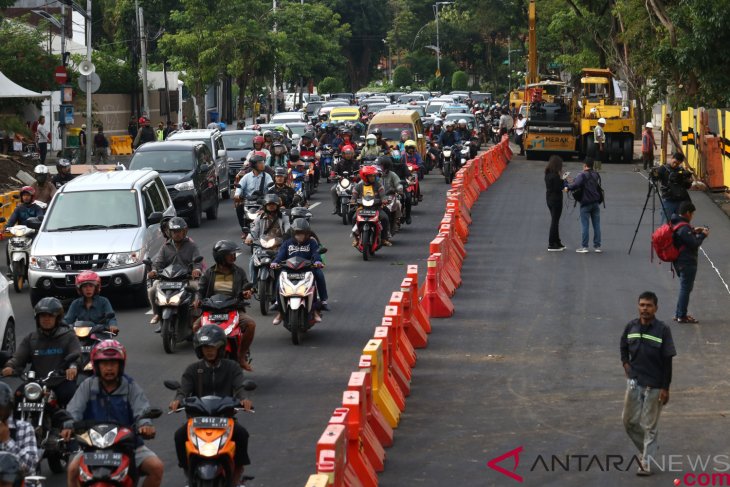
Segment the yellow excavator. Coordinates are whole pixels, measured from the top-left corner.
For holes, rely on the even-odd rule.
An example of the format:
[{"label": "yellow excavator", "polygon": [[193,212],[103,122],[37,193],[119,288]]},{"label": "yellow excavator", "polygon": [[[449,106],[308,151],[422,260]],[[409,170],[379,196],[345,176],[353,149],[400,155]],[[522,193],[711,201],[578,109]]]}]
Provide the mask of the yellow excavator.
[{"label": "yellow excavator", "polygon": [[604,162],[632,162],[634,141],[636,130],[636,122],[634,115],[633,103],[617,92],[613,75],[609,69],[591,68],[584,68],[582,72],[580,102],[580,129],[582,154],[586,155],[597,156],[593,133],[599,119],[605,119],[606,123],[603,129],[606,136],[606,142],[603,156]]}]

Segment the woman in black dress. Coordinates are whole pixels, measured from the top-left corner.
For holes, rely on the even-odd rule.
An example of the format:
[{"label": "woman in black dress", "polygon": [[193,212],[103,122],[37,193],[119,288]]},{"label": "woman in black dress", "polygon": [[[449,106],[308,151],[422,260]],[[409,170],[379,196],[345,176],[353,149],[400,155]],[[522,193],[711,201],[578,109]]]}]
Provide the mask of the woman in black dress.
[{"label": "woman in black dress", "polygon": [[562,177],[562,167],[563,161],[558,155],[551,156],[545,169],[546,199],[548,208],[551,216],[551,220],[548,251],[561,251],[565,250],[565,246],[561,242],[559,234],[559,221],[561,216],[563,205],[563,193],[564,183]]}]

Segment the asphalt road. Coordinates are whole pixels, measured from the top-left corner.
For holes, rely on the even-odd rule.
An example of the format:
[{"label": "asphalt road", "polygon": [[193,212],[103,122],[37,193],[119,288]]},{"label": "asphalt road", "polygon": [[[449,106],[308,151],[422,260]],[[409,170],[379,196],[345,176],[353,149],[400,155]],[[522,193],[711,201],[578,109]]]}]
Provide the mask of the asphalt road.
[{"label": "asphalt road", "polygon": [[[239,415],[239,419],[250,431],[249,454],[253,463],[246,471],[256,477],[249,487],[266,486],[303,485],[310,474],[315,472],[315,446],[333,410],[339,406],[350,372],[356,370],[361,351],[380,319],[390,293],[397,290],[405,273],[405,264],[419,263],[424,273],[429,241],[434,237],[436,225],[443,213],[446,185],[441,176],[431,173],[423,183],[424,201],[413,210],[413,223],[395,236],[393,247],[380,250],[371,262],[363,262],[361,255],[350,246],[349,228],[331,213],[329,186],[322,184],[312,203],[321,203],[313,209],[312,226],[330,250],[326,255],[326,273],[332,311],[324,314],[324,320],[308,333],[302,346],[294,346],[286,329],[271,325],[272,317],[261,317],[257,301],[249,312],[257,322],[257,332],[252,350],[254,371],[249,377],[257,381],[258,389],[251,394],[257,411],[254,415]],[[163,379],[178,379],[185,367],[195,359],[191,345],[182,345],[175,355],[166,355],[163,350],[160,335],[153,334],[146,308],[126,309],[119,308],[123,303],[113,300],[122,330],[118,338],[127,346],[129,353],[127,371],[144,389],[153,405],[166,408],[173,394],[162,386]],[[183,415],[165,415],[156,422],[157,438],[147,443],[166,463],[164,486],[183,486],[184,479],[175,459],[173,433],[184,420]],[[231,202],[222,202],[218,221],[204,221],[200,229],[191,229],[190,233],[210,262],[212,245],[221,238],[239,241],[240,234]],[[30,332],[34,325],[27,289],[22,295],[11,295],[20,338]],[[50,476],[47,486],[65,486],[62,476]],[[247,269],[249,253],[247,249],[237,263]],[[44,475],[50,474],[44,461]]]}]

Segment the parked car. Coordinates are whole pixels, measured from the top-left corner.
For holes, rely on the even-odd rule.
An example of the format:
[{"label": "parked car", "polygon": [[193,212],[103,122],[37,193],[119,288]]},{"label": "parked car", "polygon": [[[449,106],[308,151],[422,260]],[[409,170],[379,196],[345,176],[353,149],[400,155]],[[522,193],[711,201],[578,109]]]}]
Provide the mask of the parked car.
[{"label": "parked car", "polygon": [[129,170],[142,169],[152,169],[159,173],[173,202],[177,215],[187,219],[190,227],[200,227],[203,211],[209,221],[217,219],[219,203],[219,196],[216,190],[216,174],[210,151],[202,141],[164,141],[154,144],[145,144],[134,153],[129,165]]},{"label": "parked car", "polygon": [[223,133],[223,140],[227,154],[229,179],[232,186],[236,175],[240,170],[243,165],[243,161],[253,149],[253,138],[258,135],[258,131],[249,129],[228,131]]},{"label": "parked car", "polygon": [[271,119],[270,123],[279,124],[285,124],[291,122],[306,122],[306,112],[295,112],[280,112],[273,115]]},{"label": "parked car", "polygon": [[12,306],[9,295],[9,281],[0,273],[0,351],[11,354],[15,351],[17,343],[14,312]]},{"label": "parked car", "polygon": [[196,129],[175,132],[169,135],[166,140],[186,140],[201,141],[205,142],[214,158],[217,178],[217,185],[222,199],[229,199],[231,189],[229,181],[229,175],[227,155],[221,132],[216,129]]},{"label": "parked car", "polygon": [[76,297],[75,278],[81,271],[92,270],[100,275],[103,293],[131,293],[134,301],[140,305],[148,306],[146,278],[147,270],[143,259],[155,257],[165,240],[159,224],[165,219],[176,215],[172,200],[159,174],[151,170],[131,170],[127,171],[96,172],[78,176],[58,190],[43,218],[28,220],[27,225],[38,230],[31,251],[29,270],[30,296],[32,306],[47,295],[65,298]]}]

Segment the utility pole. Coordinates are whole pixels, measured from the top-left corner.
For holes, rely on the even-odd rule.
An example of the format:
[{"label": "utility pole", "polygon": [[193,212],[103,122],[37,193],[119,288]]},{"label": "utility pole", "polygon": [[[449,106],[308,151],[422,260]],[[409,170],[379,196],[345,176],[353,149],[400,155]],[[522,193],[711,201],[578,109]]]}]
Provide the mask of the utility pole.
[{"label": "utility pole", "polygon": [[142,111],[147,118],[150,118],[148,93],[147,74],[147,62],[146,39],[144,24],[143,10],[140,6],[139,8],[137,0],[135,0],[135,5],[137,12],[137,16],[139,32],[140,42],[141,63],[142,75],[143,104]]},{"label": "utility pole", "polygon": [[434,6],[435,11],[436,29],[436,39],[437,71],[439,78],[441,74],[440,67],[440,46],[439,23],[439,17],[438,13],[439,5],[449,5],[455,2],[436,2]]},{"label": "utility pole", "polygon": [[[66,49],[65,20],[66,19],[65,12],[65,4],[61,2],[61,52],[62,66],[66,67]],[[65,156],[66,136],[65,121],[63,113],[61,113],[59,118],[63,118],[59,121],[61,144],[61,152],[64,158]],[[60,104],[64,104],[63,96],[64,94],[62,90]]]},{"label": "utility pole", "polygon": [[[271,113],[276,115],[277,111],[277,105],[278,101],[277,92],[276,63],[274,63],[273,77],[272,94],[271,92],[272,106]],[[273,11],[275,16],[277,5],[276,0],[272,0],[273,2]],[[275,21],[273,28],[275,34],[277,30],[277,25]]]},{"label": "utility pole", "polygon": [[[91,73],[86,76],[86,99],[87,103],[86,110],[87,111],[86,116],[87,120],[86,124],[87,128],[86,133],[86,144],[85,148],[86,154],[86,163],[89,164],[92,162],[92,145],[90,142],[90,133],[93,133],[92,116],[92,102]],[[87,46],[86,59],[91,66],[92,60],[92,37],[91,33],[92,25],[92,7],[91,0],[87,0],[86,13],[86,42]]]}]

